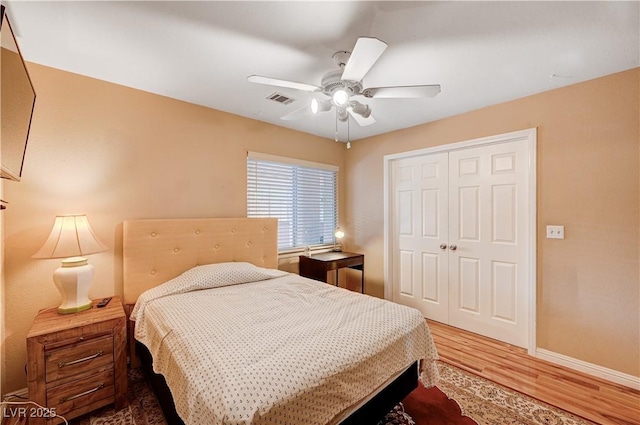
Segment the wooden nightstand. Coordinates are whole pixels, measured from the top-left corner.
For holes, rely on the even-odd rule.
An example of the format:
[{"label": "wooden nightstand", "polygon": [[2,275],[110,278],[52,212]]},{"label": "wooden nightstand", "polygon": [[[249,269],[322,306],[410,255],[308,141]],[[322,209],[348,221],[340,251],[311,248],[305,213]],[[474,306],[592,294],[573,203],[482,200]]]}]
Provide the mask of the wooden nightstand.
[{"label": "wooden nightstand", "polygon": [[[30,400],[50,409],[55,409],[55,413],[67,419],[71,419],[114,402],[116,410],[125,407],[127,400],[126,327],[126,317],[119,297],[114,297],[105,308],[97,308],[95,300],[92,309],[77,313],[64,315],[58,314],[56,308],[43,310],[35,317],[33,325],[27,336],[27,372],[29,395]],[[54,424],[62,421],[31,417],[28,424]]]}]

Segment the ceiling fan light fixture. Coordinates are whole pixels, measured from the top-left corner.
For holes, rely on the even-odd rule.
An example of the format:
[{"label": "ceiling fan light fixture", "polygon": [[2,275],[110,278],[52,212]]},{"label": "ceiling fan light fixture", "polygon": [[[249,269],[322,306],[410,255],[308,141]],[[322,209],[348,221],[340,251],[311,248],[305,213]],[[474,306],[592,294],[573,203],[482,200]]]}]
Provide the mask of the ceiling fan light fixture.
[{"label": "ceiling fan light fixture", "polygon": [[325,112],[330,110],[332,106],[330,101],[326,100],[319,100],[315,98],[311,100],[311,105],[310,105],[312,113],[316,114],[319,112]]},{"label": "ceiling fan light fixture", "polygon": [[348,92],[344,89],[338,89],[340,90],[336,90],[333,94],[332,99],[335,104],[340,107],[347,105],[349,101],[349,96]]},{"label": "ceiling fan light fixture", "polygon": [[363,117],[364,118],[368,118],[371,114],[371,110],[369,106],[370,105],[363,104],[357,101],[352,101],[349,105],[352,109],[353,112]]}]

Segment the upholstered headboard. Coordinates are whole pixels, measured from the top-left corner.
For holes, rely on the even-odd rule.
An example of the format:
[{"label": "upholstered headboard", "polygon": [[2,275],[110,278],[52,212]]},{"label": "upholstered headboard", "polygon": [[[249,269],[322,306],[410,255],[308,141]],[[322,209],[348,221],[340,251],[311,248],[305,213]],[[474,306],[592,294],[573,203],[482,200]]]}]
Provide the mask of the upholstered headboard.
[{"label": "upholstered headboard", "polygon": [[125,221],[123,227],[123,268],[124,304],[134,304],[141,293],[179,275],[183,272],[198,265],[235,261],[243,261],[267,268],[277,268],[278,264],[277,242],[278,238],[277,219],[269,218],[207,218],[203,219],[158,219]]}]

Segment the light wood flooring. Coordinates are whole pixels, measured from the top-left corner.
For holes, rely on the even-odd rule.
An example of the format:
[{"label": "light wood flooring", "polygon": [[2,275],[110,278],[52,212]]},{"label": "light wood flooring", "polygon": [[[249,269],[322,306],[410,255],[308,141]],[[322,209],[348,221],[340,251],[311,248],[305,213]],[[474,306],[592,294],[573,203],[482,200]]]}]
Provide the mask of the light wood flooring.
[{"label": "light wood flooring", "polygon": [[599,424],[640,425],[640,391],[616,384],[569,369],[529,356],[524,349],[484,337],[432,321],[428,321],[441,360],[480,376],[592,421]]}]

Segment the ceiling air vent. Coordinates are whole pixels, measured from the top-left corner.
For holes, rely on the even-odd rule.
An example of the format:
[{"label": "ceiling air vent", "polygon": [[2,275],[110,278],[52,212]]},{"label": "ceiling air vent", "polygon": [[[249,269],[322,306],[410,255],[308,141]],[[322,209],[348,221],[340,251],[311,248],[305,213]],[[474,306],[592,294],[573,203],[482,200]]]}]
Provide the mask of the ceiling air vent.
[{"label": "ceiling air vent", "polygon": [[267,97],[267,99],[272,100],[279,103],[287,105],[293,102],[295,100],[294,99],[277,92],[274,92],[274,93]]}]

